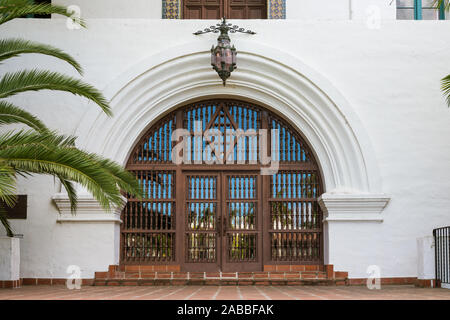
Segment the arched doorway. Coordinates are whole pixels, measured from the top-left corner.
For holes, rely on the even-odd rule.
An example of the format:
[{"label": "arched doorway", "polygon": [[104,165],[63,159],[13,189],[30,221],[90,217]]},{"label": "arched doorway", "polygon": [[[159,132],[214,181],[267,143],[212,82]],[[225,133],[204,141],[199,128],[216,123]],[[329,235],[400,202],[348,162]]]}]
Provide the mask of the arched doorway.
[{"label": "arched doorway", "polygon": [[[144,199],[135,199],[130,197],[122,213],[121,238],[121,264],[157,265],[162,264],[180,265],[182,271],[260,271],[267,265],[321,265],[323,261],[322,213],[317,200],[323,191],[319,168],[311,150],[299,134],[284,120],[274,113],[256,104],[232,99],[215,99],[188,104],[170,113],[152,125],[135,146],[127,163],[127,168],[137,176],[143,188]],[[263,142],[262,129],[268,130],[267,143],[274,159],[279,160],[278,171],[263,175],[261,169],[267,167],[258,156]],[[181,144],[171,139],[175,129],[184,129],[185,140],[182,163],[175,165],[172,153],[173,146]],[[246,133],[239,136],[236,132]]]}]

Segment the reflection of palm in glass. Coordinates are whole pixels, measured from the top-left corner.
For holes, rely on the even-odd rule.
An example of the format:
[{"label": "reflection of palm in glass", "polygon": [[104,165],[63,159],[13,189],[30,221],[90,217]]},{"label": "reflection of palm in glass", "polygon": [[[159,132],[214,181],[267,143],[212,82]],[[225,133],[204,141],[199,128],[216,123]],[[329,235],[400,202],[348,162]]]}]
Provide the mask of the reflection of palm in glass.
[{"label": "reflection of palm in glass", "polygon": [[276,257],[280,260],[297,260],[304,259],[309,260],[313,259],[320,258],[320,248],[319,250],[320,241],[316,233],[296,234],[291,233],[285,234],[280,233],[272,234],[272,257]]},{"label": "reflection of palm in glass", "polygon": [[228,208],[232,207],[229,214],[229,223],[227,227],[233,230],[251,230],[255,229],[255,216],[254,209],[255,203],[231,203]]},{"label": "reflection of palm in glass", "polygon": [[[306,202],[296,205],[296,202],[272,202],[272,226],[274,230],[278,230],[313,229],[318,227],[318,215],[317,206]],[[272,257],[284,257],[288,259],[305,257],[318,256],[319,252],[312,244],[319,240],[310,234],[291,234],[273,233],[272,238]],[[286,194],[285,190],[281,190],[276,194],[276,198],[283,198],[283,195]],[[296,208],[299,210],[294,210]]]},{"label": "reflection of palm in glass", "polygon": [[252,234],[235,233],[228,236],[229,242],[229,258],[231,261],[254,260],[256,251],[256,235]]},{"label": "reflection of palm in glass", "polygon": [[[216,255],[215,245],[216,241],[216,234],[208,234],[194,233],[189,235],[189,259],[193,261],[215,261]],[[209,207],[203,208],[201,204],[195,203],[197,204],[192,204],[188,219],[188,226],[190,230],[215,230],[215,217],[216,219],[215,204],[213,210]],[[210,203],[205,205],[211,205]]]},{"label": "reflection of palm in glass", "polygon": [[208,206],[206,209],[202,210],[198,208],[195,209],[197,210],[190,210],[188,225],[191,230],[214,230],[215,226],[215,210],[211,210]]},{"label": "reflection of palm in glass", "polygon": [[165,261],[172,260],[174,248],[173,247],[173,234],[154,234],[152,235],[128,235],[125,242],[128,249],[126,252],[126,256],[129,258],[140,258],[138,257],[152,258],[152,260],[158,260]]},{"label": "reflection of palm in glass", "polygon": [[[310,202],[294,201],[287,202],[283,201],[272,201],[271,208],[272,228],[275,230],[285,230],[308,229],[318,228],[318,210],[317,205]],[[276,196],[276,198],[283,198],[284,191],[279,191]]]},{"label": "reflection of palm in glass", "polygon": [[[255,260],[256,236],[257,235],[240,233],[235,233],[228,235],[229,243],[229,256],[230,260]],[[229,214],[229,223],[228,227],[232,230],[255,230],[255,203],[234,203],[230,205],[239,209],[232,209]]]},{"label": "reflection of palm in glass", "polygon": [[188,241],[189,245],[188,252],[189,256],[189,260],[194,261],[208,261],[208,262],[216,260],[216,234],[208,234],[194,233],[189,235]]},{"label": "reflection of palm in glass", "polygon": [[272,176],[272,193],[278,198],[316,198],[318,191],[317,185],[318,183],[316,174],[312,173],[284,172],[280,172]]}]

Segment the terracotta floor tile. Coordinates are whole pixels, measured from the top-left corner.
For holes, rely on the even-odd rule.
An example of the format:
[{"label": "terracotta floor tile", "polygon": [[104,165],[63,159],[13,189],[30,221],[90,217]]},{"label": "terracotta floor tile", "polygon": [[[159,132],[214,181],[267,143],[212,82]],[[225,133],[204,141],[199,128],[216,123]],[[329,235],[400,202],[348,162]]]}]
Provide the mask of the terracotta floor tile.
[{"label": "terracotta floor tile", "polygon": [[413,300],[419,299],[430,300],[450,300],[450,290],[442,289],[432,289],[416,288],[412,286],[385,286],[380,290],[370,290],[363,286],[341,287],[295,286],[141,286],[133,287],[129,286],[103,287],[84,286],[79,290],[70,290],[63,286],[26,286],[16,289],[0,289],[0,300],[28,300],[32,299],[43,300],[154,300],[158,299],[165,300],[294,300],[344,300],[349,299],[374,300],[394,300],[398,299]]}]

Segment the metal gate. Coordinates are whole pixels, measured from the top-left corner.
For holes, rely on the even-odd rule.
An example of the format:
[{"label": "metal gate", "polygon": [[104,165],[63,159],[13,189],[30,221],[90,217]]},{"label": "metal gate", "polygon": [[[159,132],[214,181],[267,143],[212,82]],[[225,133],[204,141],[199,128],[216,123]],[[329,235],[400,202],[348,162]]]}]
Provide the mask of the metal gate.
[{"label": "metal gate", "polygon": [[436,278],[437,282],[439,286],[445,287],[450,289],[450,226],[448,227],[439,228],[433,230],[433,234],[435,243],[435,256]]},{"label": "metal gate", "polygon": [[[121,239],[121,264],[169,264],[180,265],[181,269],[187,271],[262,271],[264,265],[287,264],[323,264],[322,215],[317,199],[322,191],[319,168],[308,146],[299,134],[281,117],[255,104],[236,100],[216,99],[189,104],[165,116],[152,126],[137,143],[130,156],[127,168],[137,176],[143,189],[143,199],[139,200],[130,197],[122,214]],[[266,153],[279,161],[278,171],[262,175],[262,170],[270,165],[261,161],[263,143],[267,144]],[[171,141],[175,129],[182,129],[183,138],[178,135]],[[172,153],[173,147],[183,146],[181,153],[175,148],[176,152]],[[182,161],[171,158],[180,154]],[[269,130],[266,136],[259,133]]]}]

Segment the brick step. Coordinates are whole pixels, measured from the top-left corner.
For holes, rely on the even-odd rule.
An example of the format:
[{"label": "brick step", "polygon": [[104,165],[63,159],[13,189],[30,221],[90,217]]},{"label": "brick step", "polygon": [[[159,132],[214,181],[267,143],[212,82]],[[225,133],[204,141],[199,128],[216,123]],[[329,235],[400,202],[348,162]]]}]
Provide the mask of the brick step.
[{"label": "brick step", "polygon": [[327,277],[326,273],[318,271],[314,272],[221,272],[215,272],[211,273],[207,272],[126,272],[117,271],[113,272],[95,272],[95,279],[150,279],[148,280],[157,279],[176,279],[189,280],[193,279],[214,280],[249,280],[268,279],[287,280],[292,279],[299,280],[306,279],[304,280],[317,279],[326,279]]},{"label": "brick step", "polygon": [[[111,265],[109,268],[109,272],[117,271],[126,272],[180,272],[180,265]],[[265,265],[263,271],[266,272],[318,272],[326,272],[323,265]]]},{"label": "brick step", "polygon": [[226,286],[245,285],[245,286],[258,285],[266,286],[271,285],[294,285],[323,286],[346,285],[345,281],[333,279],[259,279],[188,279],[190,280],[184,279],[96,279],[93,285],[96,286],[165,286],[170,285],[174,286],[189,285],[222,285]]},{"label": "brick step", "polygon": [[332,268],[328,268],[326,271],[316,270],[282,272],[278,271],[246,272],[180,272],[178,267],[171,270],[168,268],[161,271],[161,266],[158,266],[158,272],[154,266],[110,266],[108,271],[104,272],[96,272],[93,285],[102,286],[102,285],[121,286],[158,285],[346,285],[348,282],[348,272],[335,272]]}]

